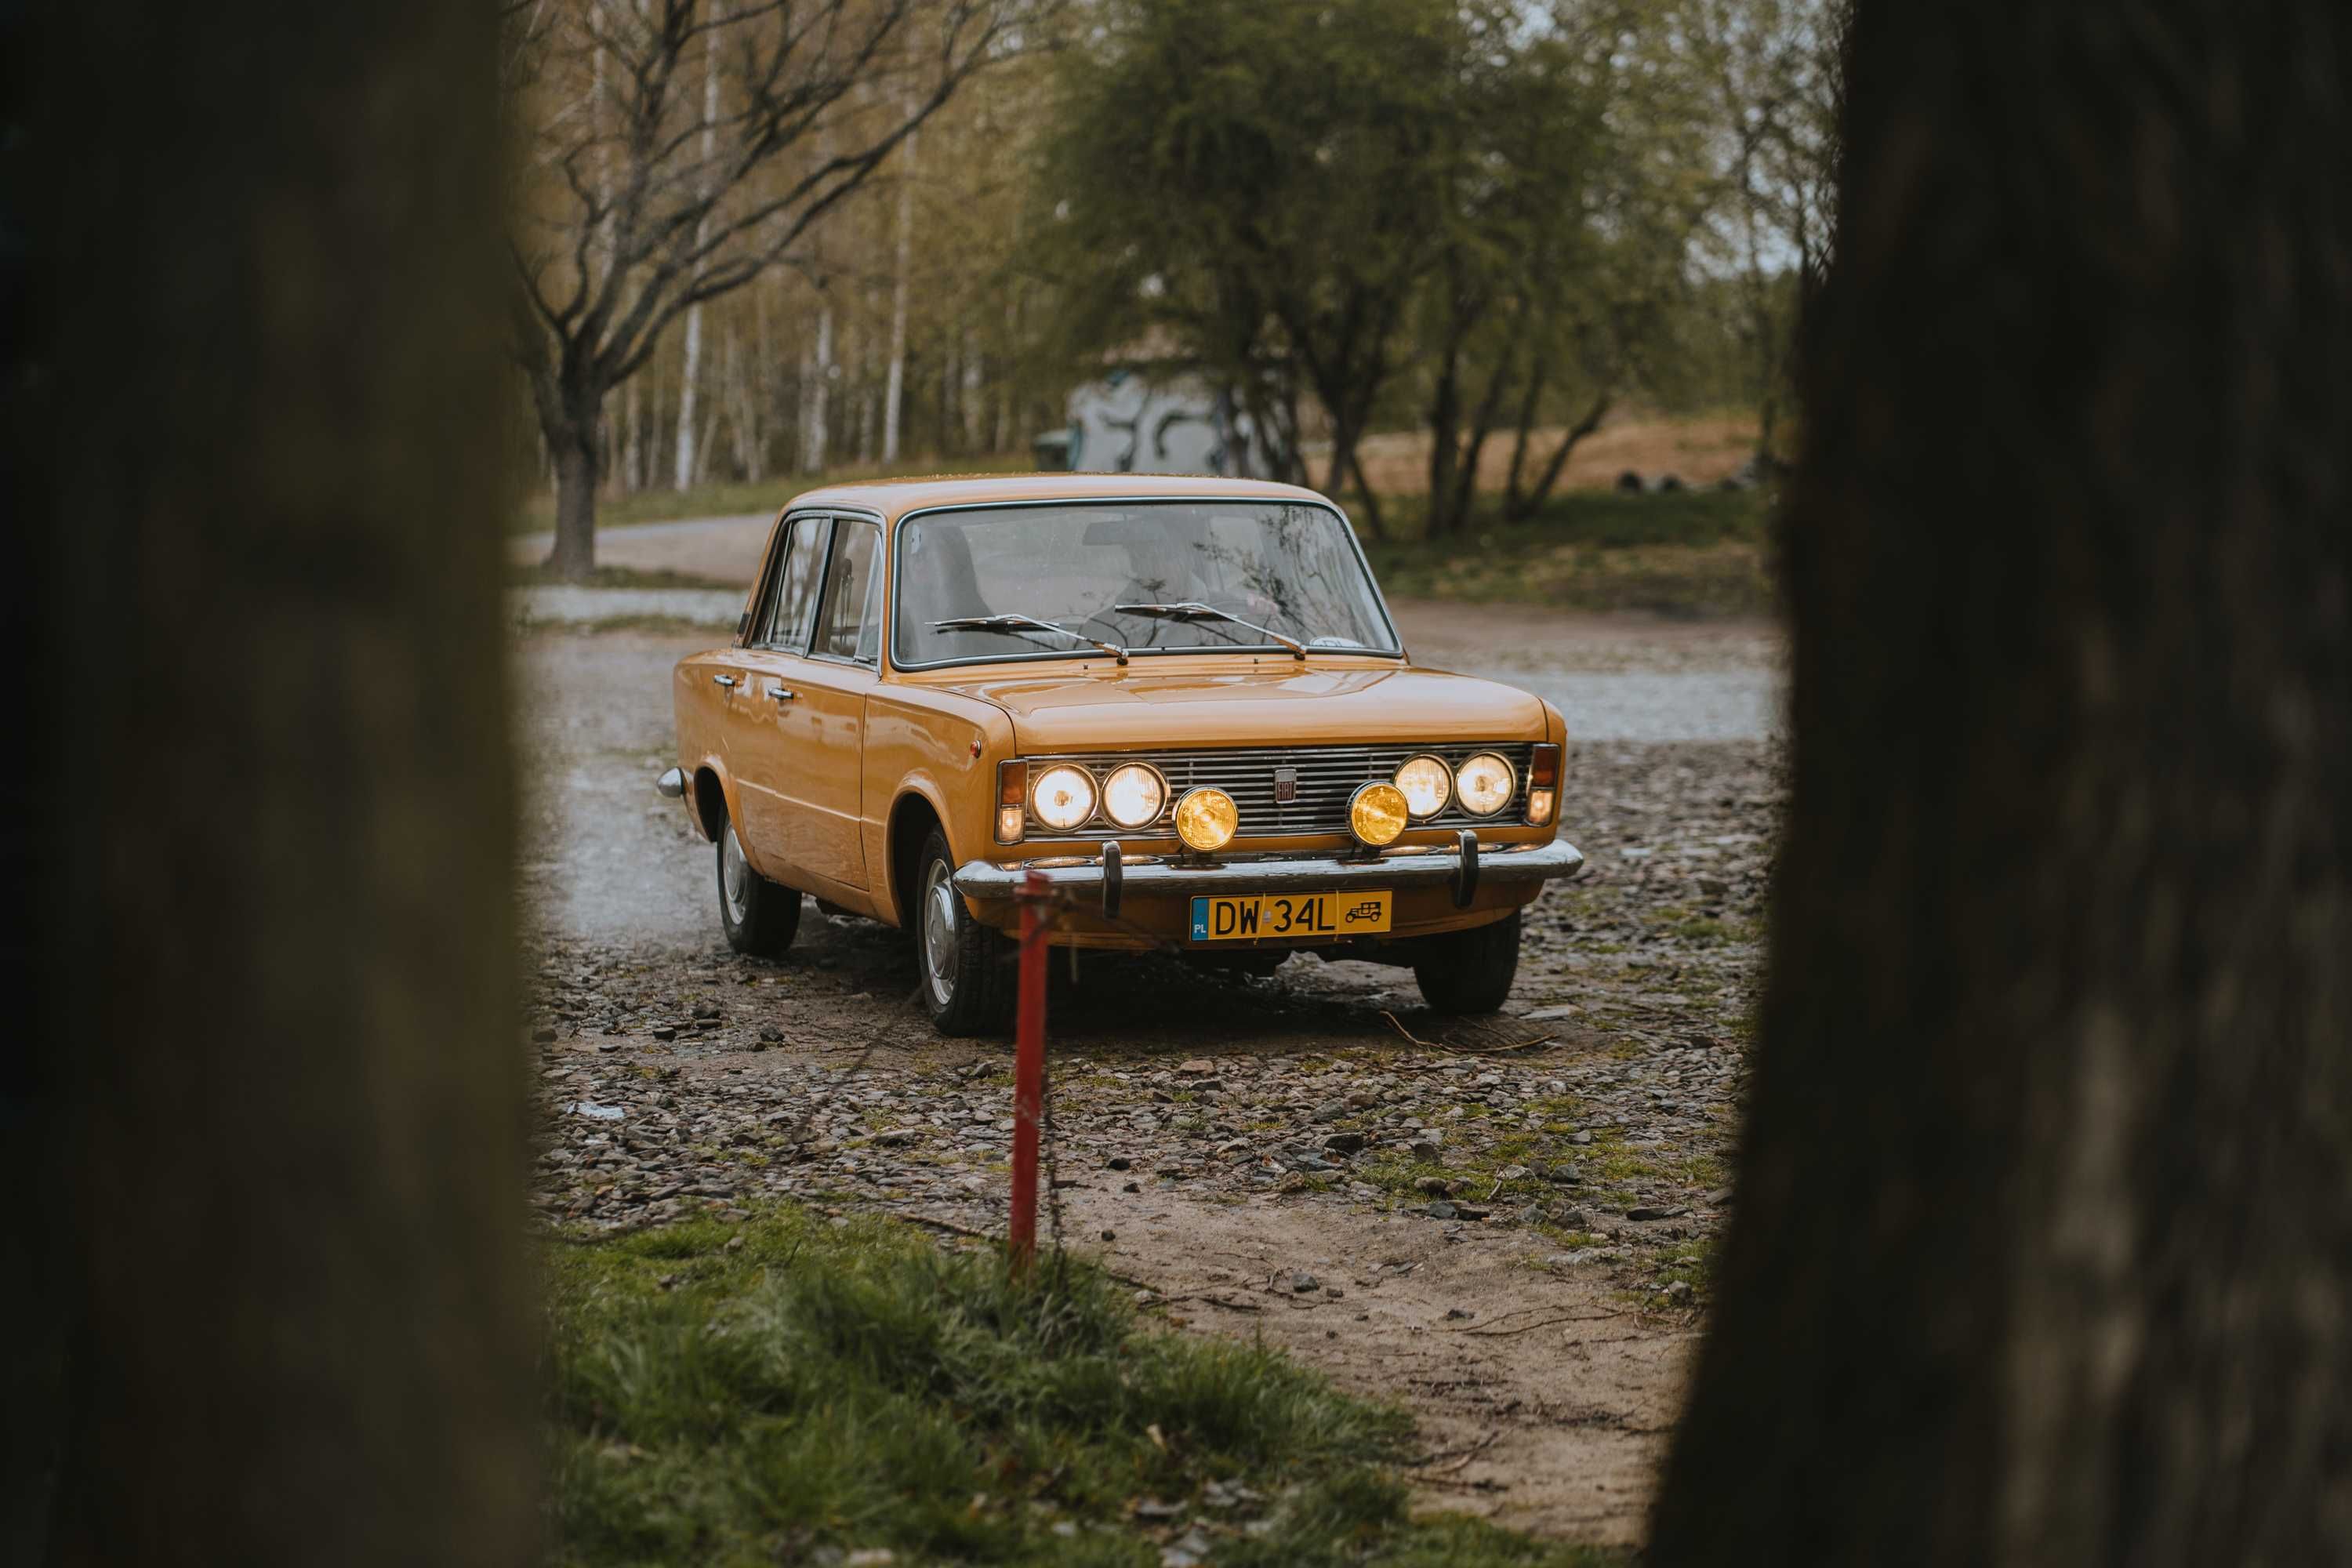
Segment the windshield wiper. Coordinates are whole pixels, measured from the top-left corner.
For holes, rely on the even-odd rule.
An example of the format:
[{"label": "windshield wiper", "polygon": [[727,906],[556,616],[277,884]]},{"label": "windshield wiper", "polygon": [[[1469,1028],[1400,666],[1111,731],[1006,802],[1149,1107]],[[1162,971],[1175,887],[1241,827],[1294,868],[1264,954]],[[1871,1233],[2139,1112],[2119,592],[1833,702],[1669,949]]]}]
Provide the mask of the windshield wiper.
[{"label": "windshield wiper", "polygon": [[1183,602],[1172,604],[1145,604],[1116,605],[1111,607],[1115,613],[1180,621],[1209,619],[1227,622],[1261,634],[1286,648],[1299,660],[1305,660],[1308,653],[1304,643],[1267,627],[1249,621],[1212,605],[1198,602]]},{"label": "windshield wiper", "polygon": [[1016,633],[1025,630],[1039,630],[1053,633],[1087,644],[1115,658],[1122,666],[1129,661],[1129,651],[1123,647],[1080,634],[1050,622],[1022,614],[1000,614],[988,616],[956,617],[929,623],[929,628],[935,632],[953,629],[992,630]]}]

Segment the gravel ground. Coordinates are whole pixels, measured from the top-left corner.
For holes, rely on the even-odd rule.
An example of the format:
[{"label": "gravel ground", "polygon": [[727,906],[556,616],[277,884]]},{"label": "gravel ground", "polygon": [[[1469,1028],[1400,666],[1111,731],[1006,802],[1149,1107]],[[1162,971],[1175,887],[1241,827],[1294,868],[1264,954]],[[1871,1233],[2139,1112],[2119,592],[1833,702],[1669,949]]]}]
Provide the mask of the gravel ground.
[{"label": "gravel ground", "polygon": [[[1633,1540],[1706,1289],[1706,1261],[1727,1203],[1725,1163],[1744,1066],[1777,792],[1773,643],[1759,628],[1697,628],[1400,605],[1417,658],[1520,680],[1559,701],[1570,724],[1563,826],[1591,858],[1590,874],[1535,904],[1508,1012],[1473,1026],[1424,1013],[1408,971],[1297,957],[1265,981],[1207,976],[1169,958],[1090,958],[1073,979],[1059,964],[1051,1014],[1054,1209],[1058,1230],[1200,1329],[1268,1334],[1361,1388],[1412,1402],[1435,1456],[1425,1487],[1444,1502],[1580,1540]],[[532,1023],[542,1090],[536,1204],[549,1221],[628,1226],[785,1195],[835,1210],[883,1208],[957,1234],[1001,1231],[1011,1119],[1009,1048],[934,1037],[915,1003],[913,957],[895,931],[805,909],[800,943],[780,963],[738,958],[719,937],[710,853],[649,783],[668,759],[667,668],[693,639],[535,632],[515,644],[527,780],[523,890],[538,952]]]}]

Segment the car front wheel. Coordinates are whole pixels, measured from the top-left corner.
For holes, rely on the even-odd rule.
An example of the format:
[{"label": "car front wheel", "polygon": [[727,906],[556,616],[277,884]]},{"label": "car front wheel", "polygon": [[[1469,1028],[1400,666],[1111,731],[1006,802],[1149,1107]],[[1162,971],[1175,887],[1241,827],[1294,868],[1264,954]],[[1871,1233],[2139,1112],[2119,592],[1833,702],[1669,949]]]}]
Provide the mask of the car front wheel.
[{"label": "car front wheel", "polygon": [[1421,954],[1414,965],[1414,975],[1426,1003],[1436,1012],[1453,1014],[1489,1014],[1501,1008],[1515,979],[1521,938],[1521,914],[1516,910],[1502,921],[1422,940]]},{"label": "car front wheel", "polygon": [[797,890],[765,879],[749,864],[730,819],[723,824],[717,843],[717,875],[722,923],[730,947],[740,953],[768,957],[779,956],[789,948],[795,936],[801,914],[802,894]]},{"label": "car front wheel", "polygon": [[961,1037],[1001,1032],[1009,1019],[1013,997],[1013,977],[1009,942],[999,932],[976,920],[951,884],[955,865],[944,835],[935,827],[927,838],[918,869],[912,924],[924,1000],[934,1025],[944,1035]]}]

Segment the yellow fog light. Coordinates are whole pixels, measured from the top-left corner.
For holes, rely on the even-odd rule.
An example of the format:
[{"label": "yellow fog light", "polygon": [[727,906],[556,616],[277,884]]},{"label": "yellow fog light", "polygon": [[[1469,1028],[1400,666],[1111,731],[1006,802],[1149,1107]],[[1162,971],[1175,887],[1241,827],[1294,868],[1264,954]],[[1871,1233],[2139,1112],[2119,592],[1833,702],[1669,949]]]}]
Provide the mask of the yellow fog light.
[{"label": "yellow fog light", "polygon": [[1508,762],[1493,752],[1482,752],[1468,758],[1456,772],[1456,784],[1464,809],[1477,816],[1494,816],[1508,805],[1516,791],[1517,778]]},{"label": "yellow fog light", "polygon": [[1166,803],[1167,789],[1163,779],[1155,769],[1141,763],[1128,763],[1114,770],[1104,783],[1103,793],[1104,812],[1117,826],[1132,829],[1147,826],[1158,819]]},{"label": "yellow fog light", "polygon": [[1032,786],[1031,808],[1045,826],[1059,830],[1071,830],[1082,826],[1094,813],[1097,787],[1091,775],[1078,767],[1064,764],[1045,769]]},{"label": "yellow fog light", "polygon": [[1223,847],[1232,840],[1238,825],[1238,810],[1232,797],[1219,789],[1202,787],[1189,791],[1177,804],[1175,817],[1178,835],[1187,846],[1197,852],[1211,853]]},{"label": "yellow fog light", "polygon": [[1425,820],[1443,811],[1452,797],[1453,775],[1444,762],[1434,756],[1423,755],[1412,758],[1397,770],[1393,783],[1404,795],[1411,816],[1416,820]]},{"label": "yellow fog light", "polygon": [[1349,816],[1350,831],[1362,843],[1375,848],[1392,843],[1406,827],[1410,814],[1406,794],[1393,784],[1376,782],[1361,785],[1350,799]]}]

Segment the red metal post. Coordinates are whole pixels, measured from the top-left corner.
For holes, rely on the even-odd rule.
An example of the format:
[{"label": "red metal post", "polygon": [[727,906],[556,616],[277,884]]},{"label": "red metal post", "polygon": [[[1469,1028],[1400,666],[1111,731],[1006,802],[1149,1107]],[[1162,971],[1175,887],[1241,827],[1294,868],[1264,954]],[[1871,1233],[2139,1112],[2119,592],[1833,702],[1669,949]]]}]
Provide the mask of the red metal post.
[{"label": "red metal post", "polygon": [[1035,1256],[1038,1166],[1044,1083],[1047,960],[1045,908],[1049,887],[1042,872],[1029,870],[1018,893],[1023,910],[1020,942],[1011,1204],[1008,1235],[1012,1264],[1016,1273],[1025,1270]]}]

